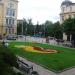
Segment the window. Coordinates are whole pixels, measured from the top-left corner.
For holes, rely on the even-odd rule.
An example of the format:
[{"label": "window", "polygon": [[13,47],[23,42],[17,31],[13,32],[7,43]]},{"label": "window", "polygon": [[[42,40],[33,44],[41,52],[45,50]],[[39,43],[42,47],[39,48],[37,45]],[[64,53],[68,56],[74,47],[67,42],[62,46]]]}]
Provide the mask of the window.
[{"label": "window", "polygon": [[64,16],[61,16],[62,21],[64,21]]},{"label": "window", "polygon": [[11,34],[11,28],[9,28],[9,34]]},{"label": "window", "polygon": [[70,7],[70,11],[72,11],[72,7]]},{"label": "window", "polygon": [[12,33],[14,33],[14,27],[12,30]]},{"label": "window", "polygon": [[12,15],[15,16],[15,12],[14,9]]},{"label": "window", "polygon": [[65,8],[64,6],[62,9],[63,13],[64,12]]},{"label": "window", "polygon": [[9,19],[9,25],[13,24],[12,23],[12,19]]},{"label": "window", "polygon": [[6,25],[13,25],[14,23],[14,19],[10,18],[7,18],[6,21]]},{"label": "window", "polygon": [[12,21],[12,24],[14,24],[14,18]]},{"label": "window", "polygon": [[11,9],[7,9],[7,11],[6,15],[8,16],[12,16],[12,10]]},{"label": "window", "polygon": [[15,16],[15,11],[12,9],[8,8],[6,14],[8,16]]},{"label": "window", "polygon": [[13,8],[14,7],[14,3],[11,1],[9,1],[8,6],[8,8]]},{"label": "window", "polygon": [[6,23],[8,26],[9,22],[8,19],[6,19]]},{"label": "window", "polygon": [[6,32],[7,34],[8,30],[6,27]]}]

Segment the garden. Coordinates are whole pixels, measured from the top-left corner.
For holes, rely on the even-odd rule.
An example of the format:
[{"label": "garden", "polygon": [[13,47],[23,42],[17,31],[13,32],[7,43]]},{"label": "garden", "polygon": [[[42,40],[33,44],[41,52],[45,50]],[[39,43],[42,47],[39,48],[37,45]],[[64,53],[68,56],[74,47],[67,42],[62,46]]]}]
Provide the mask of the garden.
[{"label": "garden", "polygon": [[33,62],[46,68],[53,71],[58,72],[68,68],[73,67],[75,66],[75,49],[67,48],[56,46],[46,44],[42,44],[34,42],[33,43],[29,42],[10,42],[9,45],[10,50],[11,50],[17,55],[24,57],[24,58]]}]

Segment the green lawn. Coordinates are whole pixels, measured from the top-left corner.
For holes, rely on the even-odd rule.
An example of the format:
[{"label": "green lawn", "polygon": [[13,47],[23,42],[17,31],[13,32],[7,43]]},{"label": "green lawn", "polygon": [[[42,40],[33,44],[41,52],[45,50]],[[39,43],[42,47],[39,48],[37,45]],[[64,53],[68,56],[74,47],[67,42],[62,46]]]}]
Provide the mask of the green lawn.
[{"label": "green lawn", "polygon": [[[75,49],[67,48],[66,48],[55,46],[50,45],[46,44],[32,43],[25,42],[27,43],[23,42],[11,42],[9,46],[14,53],[23,57],[27,58],[27,59],[32,61],[40,65],[44,66],[44,67],[49,69],[50,70],[60,71],[66,68],[68,68],[74,66],[75,66]],[[14,47],[16,45],[26,45],[39,46],[44,48],[48,48],[53,49],[60,51],[60,53],[48,54],[44,54],[31,52],[27,52],[21,49]]]}]

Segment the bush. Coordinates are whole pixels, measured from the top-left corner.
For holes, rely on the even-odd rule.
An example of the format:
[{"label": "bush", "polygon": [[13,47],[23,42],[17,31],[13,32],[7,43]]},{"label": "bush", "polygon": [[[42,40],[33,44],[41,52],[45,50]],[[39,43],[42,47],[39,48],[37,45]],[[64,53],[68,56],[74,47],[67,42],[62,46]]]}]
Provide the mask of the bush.
[{"label": "bush", "polygon": [[[14,75],[13,73],[16,73],[12,71],[13,69],[12,68],[14,66],[17,67],[17,59],[16,56],[11,52],[10,49],[7,48],[4,48],[4,47],[0,47],[0,75]],[[16,75],[16,74],[15,75]]]}]

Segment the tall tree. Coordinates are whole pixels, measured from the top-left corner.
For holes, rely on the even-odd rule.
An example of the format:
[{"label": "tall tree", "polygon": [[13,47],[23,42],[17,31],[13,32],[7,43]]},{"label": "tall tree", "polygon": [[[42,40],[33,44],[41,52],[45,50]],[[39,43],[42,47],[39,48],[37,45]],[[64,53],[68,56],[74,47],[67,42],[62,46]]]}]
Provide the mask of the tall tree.
[{"label": "tall tree", "polygon": [[68,37],[66,38],[70,40],[70,36],[72,36],[71,39],[73,41],[74,47],[75,45],[75,18],[70,18],[66,20],[65,20],[62,25],[63,25],[63,30],[66,34]]},{"label": "tall tree", "polygon": [[29,35],[33,35],[34,33],[34,27],[32,21],[32,19],[28,19],[27,30],[27,34]]},{"label": "tall tree", "polygon": [[17,34],[20,35],[22,34],[22,23],[20,21],[17,25]]},{"label": "tall tree", "polygon": [[47,20],[46,22],[45,20],[45,24],[44,22],[43,27],[44,33],[46,37],[49,36],[53,36],[53,32],[52,27],[53,29],[53,23],[51,21]]},{"label": "tall tree", "polygon": [[59,22],[55,22],[57,23],[54,23],[54,28],[53,29],[54,33],[54,37],[58,39],[62,39],[63,36],[62,27]]}]

